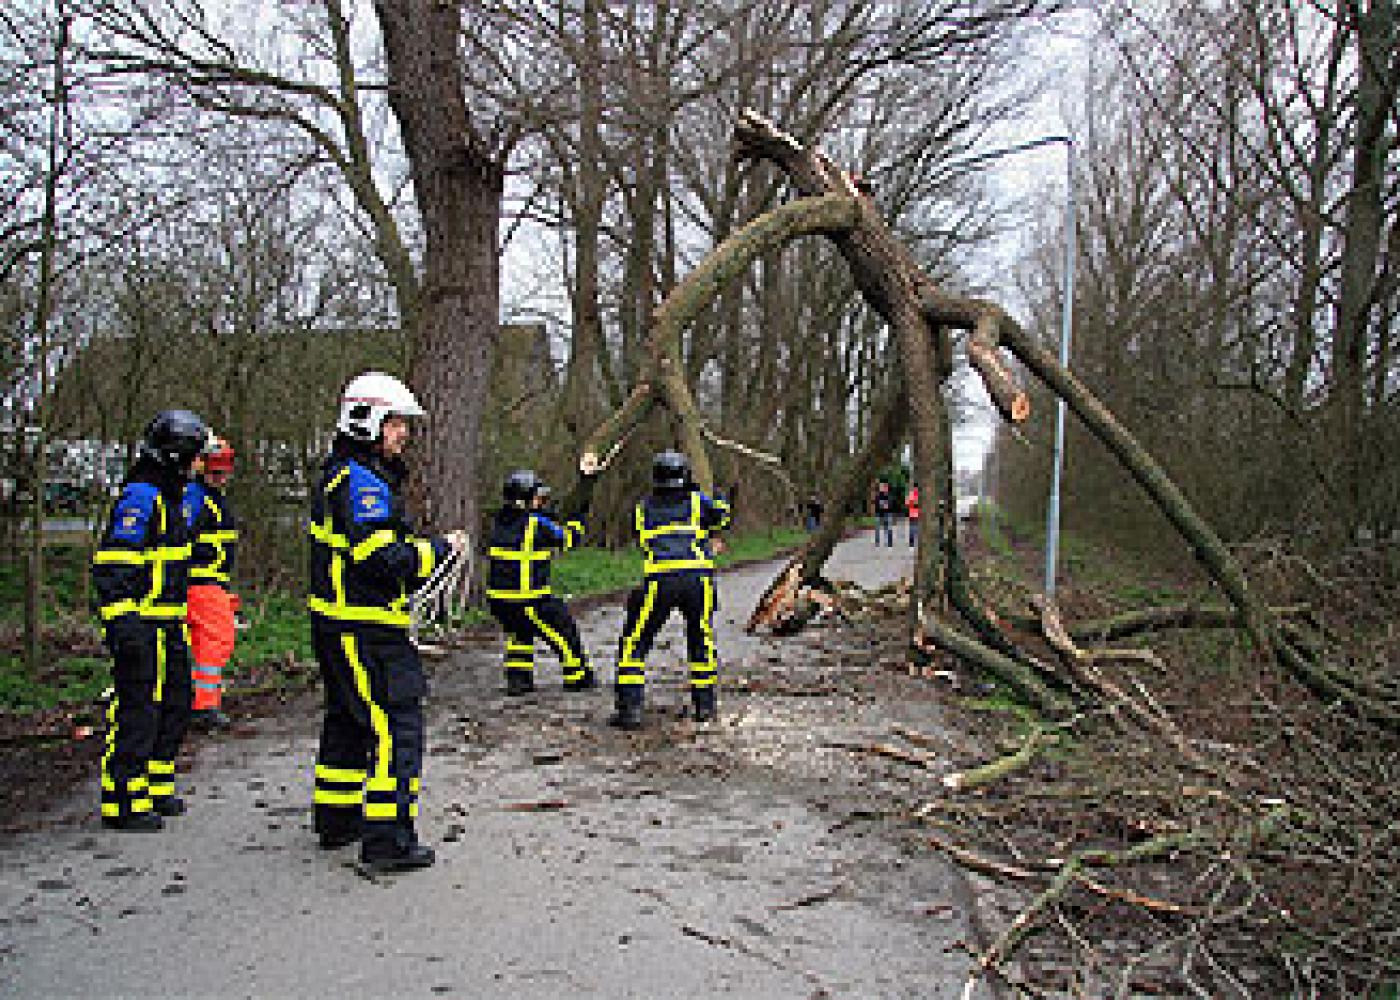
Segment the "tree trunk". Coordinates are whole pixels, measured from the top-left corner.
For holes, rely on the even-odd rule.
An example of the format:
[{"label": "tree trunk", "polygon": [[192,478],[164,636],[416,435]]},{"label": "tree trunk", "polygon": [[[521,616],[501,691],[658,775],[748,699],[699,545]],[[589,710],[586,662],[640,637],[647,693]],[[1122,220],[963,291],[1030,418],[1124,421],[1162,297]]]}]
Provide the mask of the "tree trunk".
[{"label": "tree trunk", "polygon": [[1339,451],[1342,522],[1350,542],[1365,519],[1365,441],[1363,429],[1366,406],[1365,373],[1384,214],[1383,189],[1388,148],[1387,127],[1396,97],[1397,74],[1392,65],[1396,42],[1396,6],[1393,0],[1373,0],[1368,6],[1358,0],[1344,5],[1357,41],[1358,80],[1352,154],[1351,187],[1348,195],[1343,242],[1340,298],[1338,303],[1331,404],[1334,415],[1334,447]]},{"label": "tree trunk", "polygon": [[44,564],[43,532],[45,516],[45,487],[47,476],[47,432],[46,421],[49,387],[49,324],[52,309],[56,246],[58,182],[64,167],[61,161],[61,147],[67,139],[67,83],[65,62],[69,40],[70,20],[65,3],[59,2],[57,10],[56,32],[53,47],[53,70],[49,127],[47,141],[40,246],[40,269],[37,301],[34,308],[32,333],[36,352],[36,392],[32,421],[36,434],[32,445],[30,547],[27,565],[25,601],[25,670],[31,678],[37,676],[43,659],[42,635]]},{"label": "tree trunk", "polygon": [[405,316],[410,347],[410,377],[428,409],[427,427],[417,450],[424,520],[432,528],[478,528],[479,439],[498,329],[499,291],[498,232],[504,174],[501,159],[474,130],[466,104],[458,44],[461,25],[457,6],[421,0],[376,0],[375,6],[384,38],[391,106],[398,121],[408,157],[425,238],[421,299],[416,314]]},{"label": "tree trunk", "polygon": [[571,351],[560,405],[565,424],[578,439],[598,418],[607,397],[603,380],[602,352],[606,350],[599,299],[599,238],[607,186],[600,131],[602,98],[601,67],[589,62],[588,55],[602,52],[599,12],[600,0],[582,0],[583,56],[578,62],[579,80],[579,134],[574,206],[575,251]]}]

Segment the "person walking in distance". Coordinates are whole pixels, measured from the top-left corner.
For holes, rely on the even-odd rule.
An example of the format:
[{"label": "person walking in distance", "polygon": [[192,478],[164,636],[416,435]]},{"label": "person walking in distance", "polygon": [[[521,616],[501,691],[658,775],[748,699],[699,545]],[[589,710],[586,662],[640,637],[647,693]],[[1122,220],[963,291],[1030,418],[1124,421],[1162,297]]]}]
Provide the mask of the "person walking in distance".
[{"label": "person walking in distance", "polygon": [[552,593],[549,576],[553,552],[568,550],[582,540],[588,501],[596,476],[584,474],[580,486],[581,508],[556,520],[542,510],[550,492],[533,470],[523,469],[510,473],[502,486],[503,505],[493,519],[488,552],[487,596],[489,609],[505,631],[504,669],[507,695],[517,696],[535,691],[534,648],[536,639],[543,639],[560,658],[565,691],[582,691],[597,688],[597,680],[589,664],[577,626],[565,603]]},{"label": "person walking in distance", "polygon": [[192,549],[181,507],[192,464],[207,443],[208,431],[202,419],[191,411],[175,409],[159,412],[147,426],[93,558],[92,575],[105,642],[113,658],[114,695],[109,705],[105,752],[101,759],[101,822],[105,828],[152,833],[163,828],[163,818],[184,813],[186,803],[175,794],[175,759],[189,723],[192,695],[186,630],[188,566]]},{"label": "person walking in distance", "polygon": [[629,596],[619,651],[615,691],[616,712],[610,722],[621,729],[634,730],[642,727],[645,696],[645,659],[658,633],[673,610],[679,610],[685,618],[691,700],[696,722],[711,722],[717,714],[717,656],[713,628],[715,604],[714,563],[710,532],[729,526],[730,506],[723,500],[706,496],[693,483],[688,459],[676,451],[665,451],[654,456],[652,472],[653,491],[635,507],[635,523],[644,555],[644,580]]},{"label": "person walking in distance", "polygon": [[882,537],[887,546],[893,547],[893,519],[895,507],[895,498],[888,481],[882,479],[878,482],[874,500],[874,511],[876,518],[876,545],[881,544]]},{"label": "person walking in distance", "polygon": [[230,591],[239,531],[233,510],[225,491],[234,469],[234,451],[225,439],[217,439],[195,463],[195,478],[185,488],[183,510],[193,546],[188,592],[190,645],[193,662],[193,727],[206,730],[226,728],[230,722],[222,710],[223,672],[234,649],[236,632],[235,615],[239,605],[238,597]]},{"label": "person walking in distance", "polygon": [[394,376],[371,371],[352,379],[343,392],[333,445],[312,498],[309,606],[313,648],[323,677],[325,706],[315,773],[314,820],[322,848],[333,849],[361,840],[361,866],[374,873],[426,868],[436,860],[433,850],[419,841],[416,832],[424,742],[423,700],[427,683],[417,651],[410,640],[408,598],[451,552],[461,552],[467,541],[462,530],[432,538],[416,535],[403,508],[402,489],[408,470],[402,456],[410,433],[409,419],[426,415],[411,391]]},{"label": "person walking in distance", "polygon": [[908,518],[909,540],[910,547],[917,546],[920,524],[920,518],[921,512],[918,485],[914,484],[907,493],[905,503]]}]

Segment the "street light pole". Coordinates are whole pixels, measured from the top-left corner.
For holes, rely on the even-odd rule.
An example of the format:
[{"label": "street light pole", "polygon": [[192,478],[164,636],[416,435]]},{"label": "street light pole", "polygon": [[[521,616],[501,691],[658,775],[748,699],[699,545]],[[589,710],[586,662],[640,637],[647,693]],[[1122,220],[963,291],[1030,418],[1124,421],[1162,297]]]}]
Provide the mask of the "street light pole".
[{"label": "street light pole", "polygon": [[[1068,135],[1049,135],[967,158],[950,165],[951,172],[957,173],[967,167],[1053,144],[1063,144],[1066,152],[1065,234],[1064,239],[1064,279],[1059,356],[1060,366],[1068,370],[1070,356],[1076,251],[1076,215],[1074,193],[1074,139]],[[1054,601],[1060,526],[1060,498],[1065,444],[1066,402],[1061,398],[1057,400],[1056,419],[1051,486],[1047,512],[1044,587],[1046,600]]]},{"label": "street light pole", "polygon": [[[1066,138],[1066,186],[1065,209],[1064,272],[1059,362],[1062,368],[1068,370],[1070,358],[1076,253],[1076,218],[1074,194],[1074,145],[1071,139]],[[1066,402],[1061,396],[1057,401],[1051,487],[1047,512],[1044,591],[1047,601],[1053,602],[1056,588],[1056,572],[1060,527],[1060,502],[1066,428]]]}]

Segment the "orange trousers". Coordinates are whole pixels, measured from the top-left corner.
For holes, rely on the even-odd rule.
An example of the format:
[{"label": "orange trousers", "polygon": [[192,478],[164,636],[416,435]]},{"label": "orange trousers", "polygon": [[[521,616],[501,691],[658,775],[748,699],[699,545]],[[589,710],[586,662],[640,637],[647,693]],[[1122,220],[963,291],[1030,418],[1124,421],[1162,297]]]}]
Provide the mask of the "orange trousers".
[{"label": "orange trousers", "polygon": [[220,586],[201,584],[188,587],[188,623],[190,627],[190,649],[194,692],[193,710],[219,709],[223,692],[222,673],[233,651],[235,640],[235,614],[240,599]]}]

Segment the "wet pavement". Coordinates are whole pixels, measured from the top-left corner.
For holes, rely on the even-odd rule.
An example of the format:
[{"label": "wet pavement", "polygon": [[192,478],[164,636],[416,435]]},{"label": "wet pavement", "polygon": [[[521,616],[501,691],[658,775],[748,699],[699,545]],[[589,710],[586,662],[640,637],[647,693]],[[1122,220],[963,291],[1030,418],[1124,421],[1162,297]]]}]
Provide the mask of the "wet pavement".
[{"label": "wet pavement", "polygon": [[[946,739],[936,688],[878,660],[861,630],[825,627],[785,640],[745,636],[741,625],[775,568],[771,563],[722,575],[716,629],[722,664],[721,721],[702,730],[682,719],[684,644],[679,618],[669,622],[648,664],[651,725],[639,735],[607,729],[611,693],[563,694],[555,661],[539,655],[540,694],[508,701],[501,692],[498,645],[484,643],[435,664],[420,831],[438,850],[439,864],[427,872],[370,880],[355,872],[355,851],[322,852],[311,833],[308,804],[318,718],[312,698],[242,736],[206,741],[179,783],[193,810],[154,836],[106,834],[88,813],[90,795],[66,805],[80,820],[0,842],[0,996],[338,996],[867,998],[958,997],[974,946],[968,887],[959,871],[922,845],[908,816],[912,794],[937,795],[937,766],[911,780],[907,767],[850,749],[903,728]],[[868,534],[839,546],[828,574],[874,587],[909,572],[908,547],[876,549]],[[604,605],[580,616],[585,638],[605,677],[610,676],[622,609]]]}]

